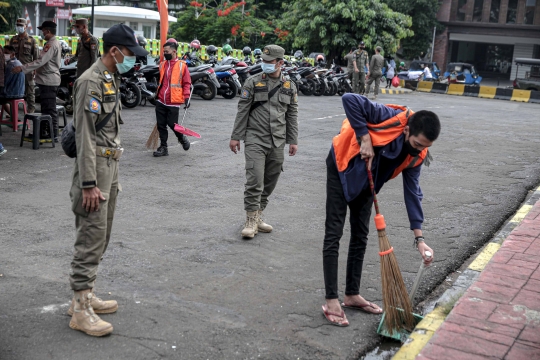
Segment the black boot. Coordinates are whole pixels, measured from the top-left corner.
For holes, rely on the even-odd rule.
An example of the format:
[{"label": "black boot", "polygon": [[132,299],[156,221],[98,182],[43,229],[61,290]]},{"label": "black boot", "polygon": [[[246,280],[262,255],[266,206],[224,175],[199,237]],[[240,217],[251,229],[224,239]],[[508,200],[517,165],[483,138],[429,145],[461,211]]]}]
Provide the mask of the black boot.
[{"label": "black boot", "polygon": [[160,146],[153,154],[154,157],[168,156],[168,150],[167,146]]},{"label": "black boot", "polygon": [[59,142],[58,131],[58,129],[54,129],[53,133],[54,135],[54,142],[57,143]]},{"label": "black boot", "polygon": [[182,144],[183,148],[185,151],[189,150],[190,146],[190,143],[187,137],[183,134],[179,137],[178,138],[179,143]]}]

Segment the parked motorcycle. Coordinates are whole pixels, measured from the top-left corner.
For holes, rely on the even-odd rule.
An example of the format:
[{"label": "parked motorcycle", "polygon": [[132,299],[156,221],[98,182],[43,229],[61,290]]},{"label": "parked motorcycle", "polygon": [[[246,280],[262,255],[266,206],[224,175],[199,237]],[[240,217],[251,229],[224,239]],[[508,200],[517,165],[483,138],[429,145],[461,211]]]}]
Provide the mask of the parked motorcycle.
[{"label": "parked motorcycle", "polygon": [[200,96],[205,100],[212,100],[216,96],[218,88],[220,88],[220,84],[215,73],[215,72],[210,64],[200,65],[202,66],[192,67],[188,67],[194,89],[193,90],[193,94]]},{"label": "parked motorcycle", "polygon": [[218,79],[220,84],[220,88],[218,90],[218,94],[222,96],[227,99],[233,99],[239,91],[241,87],[240,81],[238,76],[232,65],[223,65],[221,66],[216,66],[214,69],[216,76]]}]

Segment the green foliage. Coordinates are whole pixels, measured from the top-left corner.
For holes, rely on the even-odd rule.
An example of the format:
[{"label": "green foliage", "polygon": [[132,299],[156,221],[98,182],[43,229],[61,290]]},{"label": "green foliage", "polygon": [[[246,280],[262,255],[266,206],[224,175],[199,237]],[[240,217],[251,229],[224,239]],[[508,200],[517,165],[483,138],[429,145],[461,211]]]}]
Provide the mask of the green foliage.
[{"label": "green foliage", "polygon": [[372,53],[377,45],[382,46],[384,53],[395,53],[399,45],[400,40],[413,35],[413,32],[409,29],[412,23],[411,17],[391,10],[386,4],[378,0],[324,0],[320,1],[308,0],[296,0],[285,5],[285,12],[282,18],[281,24],[283,28],[293,29],[293,47],[304,49],[306,53],[315,52],[324,52],[331,59],[347,54],[351,47],[356,47],[362,39],[365,43],[367,49]]},{"label": "green foliage", "polygon": [[15,33],[15,28],[16,18],[23,17],[24,11],[24,3],[28,3],[30,1],[16,0],[9,0],[6,2],[0,2],[0,34],[11,34]]},{"label": "green foliage", "polygon": [[439,6],[439,0],[382,0],[393,10],[411,16],[413,21],[411,29],[414,31],[414,37],[407,38],[402,43],[403,55],[407,58],[413,58],[417,56],[422,52],[427,53],[432,41],[434,27],[441,31],[444,27],[437,21],[436,17]]}]

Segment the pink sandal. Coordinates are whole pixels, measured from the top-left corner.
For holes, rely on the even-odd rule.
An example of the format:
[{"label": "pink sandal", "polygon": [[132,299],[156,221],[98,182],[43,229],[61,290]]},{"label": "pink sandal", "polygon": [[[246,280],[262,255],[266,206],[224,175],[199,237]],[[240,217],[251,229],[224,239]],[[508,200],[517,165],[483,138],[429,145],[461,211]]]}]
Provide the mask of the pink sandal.
[{"label": "pink sandal", "polygon": [[[344,327],[349,326],[348,320],[345,318],[345,314],[343,310],[342,309],[340,314],[336,313],[329,312],[325,304],[322,306],[323,314],[324,314],[327,321],[331,324],[335,326]],[[334,316],[345,320],[347,322],[345,323],[341,323],[334,321],[330,320],[329,316]]]}]

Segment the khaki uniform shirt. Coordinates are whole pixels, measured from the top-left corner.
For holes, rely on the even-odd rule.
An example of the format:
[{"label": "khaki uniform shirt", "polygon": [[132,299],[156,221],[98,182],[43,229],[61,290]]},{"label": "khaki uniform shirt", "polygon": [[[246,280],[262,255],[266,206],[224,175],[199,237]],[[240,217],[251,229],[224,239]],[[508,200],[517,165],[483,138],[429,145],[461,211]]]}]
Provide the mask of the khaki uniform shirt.
[{"label": "khaki uniform shirt", "polygon": [[22,67],[25,74],[29,73],[32,71],[36,70],[35,81],[37,84],[49,86],[59,86],[61,82],[60,74],[59,70],[61,65],[61,43],[53,36],[44,46],[39,58],[31,63],[25,64]]},{"label": "khaki uniform shirt", "polygon": [[[247,79],[242,89],[231,140],[244,140],[245,144],[253,143],[269,147],[280,147],[286,144],[297,144],[298,138],[298,124],[297,120],[298,108],[298,96],[295,84],[283,77],[274,80],[262,72]],[[269,100],[269,92],[281,84],[281,88]],[[251,107],[256,102],[264,102],[264,104],[251,111]]]},{"label": "khaki uniform shirt", "polygon": [[38,59],[39,55],[39,49],[37,41],[32,37],[27,35],[26,31],[25,33],[16,35],[10,39],[10,45],[15,47],[16,58],[20,60],[22,64],[26,64]]},{"label": "khaki uniform shirt", "polygon": [[[96,163],[96,146],[112,148],[119,148],[121,144],[119,134],[120,101],[115,107],[120,81],[119,75],[110,73],[102,62],[98,60],[76,81],[73,91],[73,105],[74,111],[73,120],[76,131],[77,157],[77,163],[79,172],[80,188],[89,188],[97,186]],[[96,133],[96,125],[114,110],[114,114],[100,131]]]},{"label": "khaki uniform shirt", "polygon": [[358,50],[354,53],[356,54],[355,59],[357,67],[360,73],[361,72],[365,72],[365,66],[368,65],[369,61],[369,57],[367,51],[363,50]]},{"label": "khaki uniform shirt", "polygon": [[381,75],[382,73],[382,69],[384,66],[385,61],[383,57],[380,54],[376,54],[372,56],[370,64],[370,73],[377,75]]},{"label": "khaki uniform shirt", "polygon": [[353,52],[346,55],[345,58],[347,61],[347,68],[348,72],[353,72],[354,70],[354,60],[355,52]]},{"label": "khaki uniform shirt", "polygon": [[78,41],[76,52],[74,56],[70,58],[69,62],[70,64],[77,61],[77,77],[79,77],[94,63],[95,63],[99,55],[99,43],[97,38],[92,35],[89,32],[87,36],[81,36]]}]

